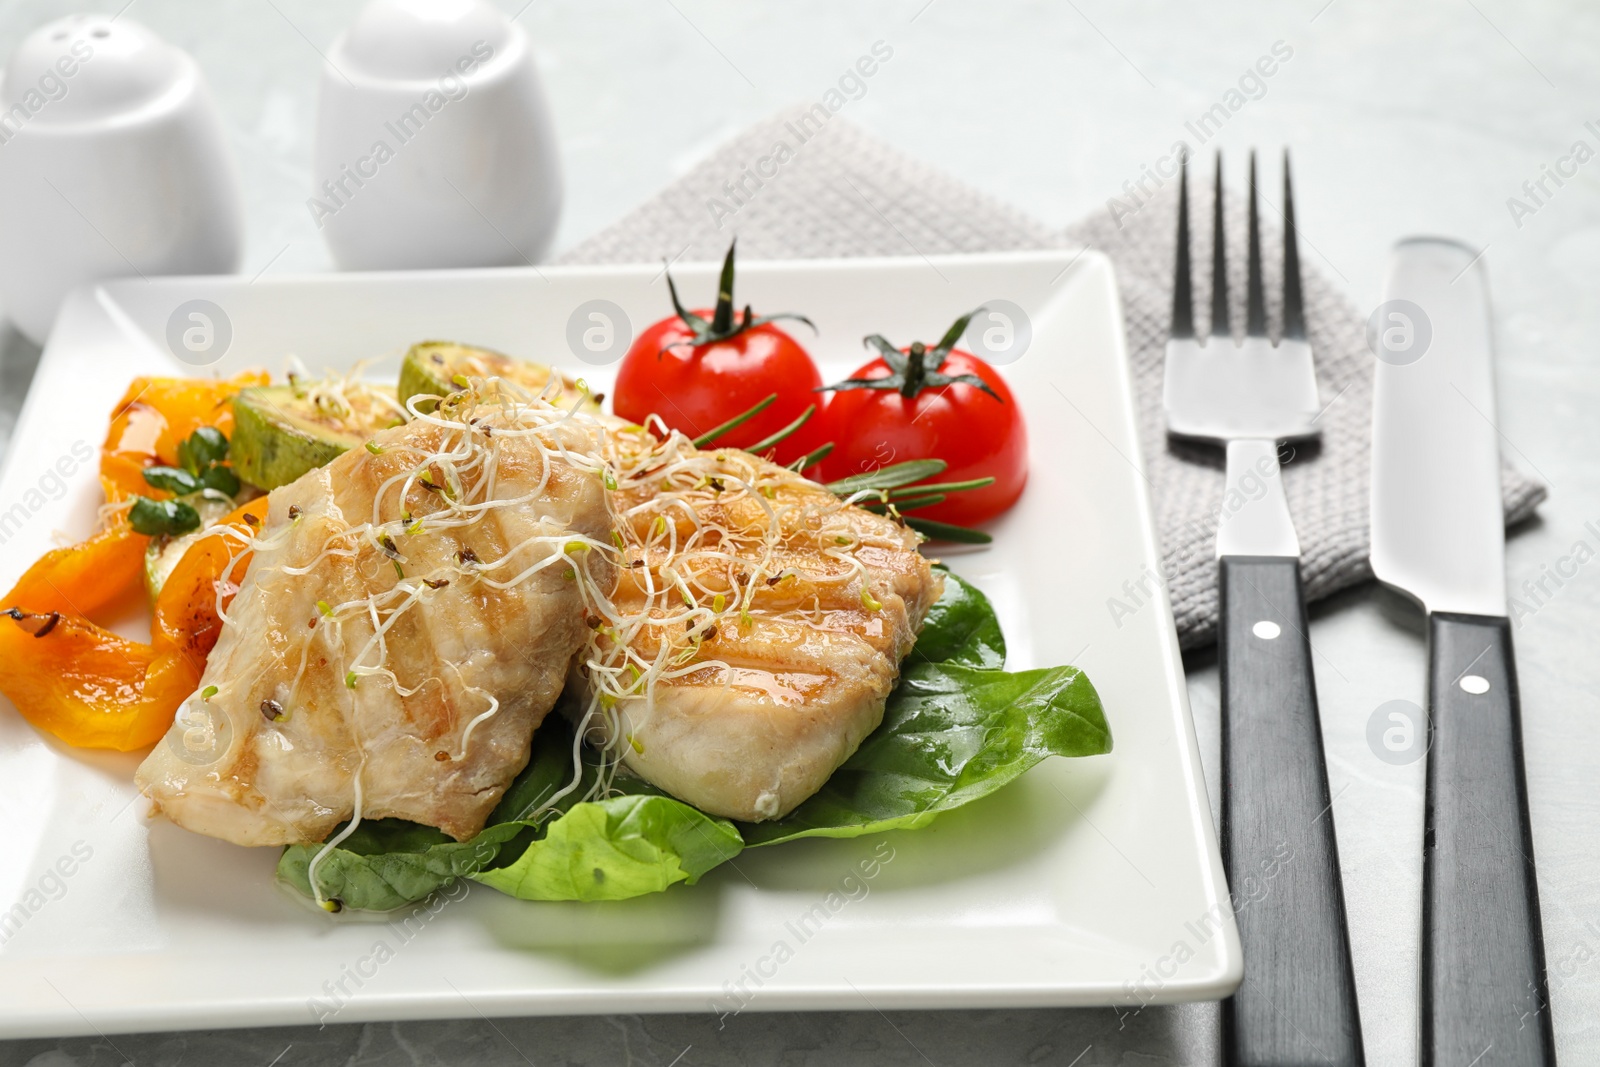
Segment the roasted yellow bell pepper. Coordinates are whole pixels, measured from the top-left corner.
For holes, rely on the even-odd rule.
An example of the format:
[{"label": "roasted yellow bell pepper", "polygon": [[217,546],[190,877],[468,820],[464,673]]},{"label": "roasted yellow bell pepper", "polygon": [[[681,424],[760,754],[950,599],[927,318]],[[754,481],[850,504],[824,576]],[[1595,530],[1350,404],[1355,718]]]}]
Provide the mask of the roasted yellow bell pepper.
[{"label": "roasted yellow bell pepper", "polygon": [[101,478],[107,502],[119,502],[134,495],[157,496],[143,479],[143,468],[156,464],[177,465],[179,444],[202,426],[213,426],[231,440],[233,428],[232,398],[240,389],[270,383],[267,374],[247,372],[226,380],[136,377],[115,409],[102,451]]},{"label": "roasted yellow bell pepper", "polygon": [[[62,598],[33,601],[41,606],[24,610],[16,590],[7,598],[11,605],[0,619],[0,688],[32,724],[75,746],[133,751],[153,743],[169,728],[179,704],[195,690],[222,625],[216,610],[220,593],[225,611],[249,563],[242,544],[265,517],[267,500],[263,497],[244,505],[217,525],[239,531],[240,537],[218,531],[197,540],[170,575],[154,605],[151,643],[134,642],[96,625],[72,609],[72,595],[85,587],[64,585],[66,574],[90,575],[70,548],[56,551],[69,554],[66,562],[57,561],[56,574],[33,579]],[[19,585],[19,591],[47,560],[40,560]]]},{"label": "roasted yellow bell pepper", "polygon": [[[23,575],[0,604],[0,688],[29,722],[73,745],[127,751],[150,745],[167,730],[180,703],[195,689],[221,627],[216,609],[220,582],[224,601],[230,600],[247,564],[242,538],[218,532],[197,540],[171,574],[153,608],[151,643],[131,641],[97,625],[91,620],[140,589],[147,539],[121,520],[78,545],[49,551]],[[135,495],[165,497],[143,481],[143,469],[153,464],[176,465],[178,444],[201,426],[215,426],[226,435],[232,430],[231,396],[245,386],[265,383],[265,375],[242,375],[230,380],[136,379],[116,409],[102,454],[101,479],[108,502],[119,502]],[[262,498],[237,510],[221,523],[248,534],[265,517],[266,499]]]}]

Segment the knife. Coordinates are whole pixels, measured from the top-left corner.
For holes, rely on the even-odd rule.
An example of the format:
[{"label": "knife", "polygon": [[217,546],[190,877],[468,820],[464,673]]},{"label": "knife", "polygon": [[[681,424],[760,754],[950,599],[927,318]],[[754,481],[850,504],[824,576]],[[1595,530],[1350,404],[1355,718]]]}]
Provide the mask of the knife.
[{"label": "knife", "polygon": [[1536,1067],[1555,1064],[1522,744],[1519,700],[1506,597],[1503,512],[1488,293],[1481,255],[1454,241],[1427,238],[1402,241],[1393,250],[1377,327],[1371,503],[1372,567],[1379,580],[1416,598],[1427,612],[1429,745],[1426,786],[1421,973],[1421,1063],[1426,1067],[1468,1067],[1473,1064]]}]

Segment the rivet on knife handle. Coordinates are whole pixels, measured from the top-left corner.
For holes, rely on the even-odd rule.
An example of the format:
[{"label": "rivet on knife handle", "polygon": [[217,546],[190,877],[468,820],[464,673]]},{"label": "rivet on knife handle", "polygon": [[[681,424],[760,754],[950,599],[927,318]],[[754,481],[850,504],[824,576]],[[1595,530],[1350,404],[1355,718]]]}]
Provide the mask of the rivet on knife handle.
[{"label": "rivet on knife handle", "polygon": [[1545,963],[1522,752],[1520,708],[1509,623],[1506,618],[1437,613],[1429,617],[1431,730],[1425,823],[1422,982],[1422,1064],[1427,1067],[1493,1063],[1507,1067],[1545,1067],[1556,1063],[1545,979]]}]

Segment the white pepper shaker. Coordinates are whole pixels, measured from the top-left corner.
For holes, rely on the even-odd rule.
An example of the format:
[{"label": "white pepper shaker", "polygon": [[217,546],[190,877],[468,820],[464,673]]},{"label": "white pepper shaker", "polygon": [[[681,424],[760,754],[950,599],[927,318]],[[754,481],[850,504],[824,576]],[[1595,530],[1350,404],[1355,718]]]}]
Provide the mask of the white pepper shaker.
[{"label": "white pepper shaker", "polygon": [[330,50],[322,81],[311,197],[306,204],[339,266],[345,269],[404,269],[523,265],[538,262],[550,244],[560,212],[562,187],[553,128],[526,32],[482,0],[372,0]]},{"label": "white pepper shaker", "polygon": [[224,130],[198,65],[190,56],[129,19],[77,14],[50,23],[31,33],[12,54],[0,79],[0,260],[0,307],[26,336],[43,344],[63,297],[79,284],[107,277],[230,272],[237,269],[244,239],[238,176],[226,150]]}]

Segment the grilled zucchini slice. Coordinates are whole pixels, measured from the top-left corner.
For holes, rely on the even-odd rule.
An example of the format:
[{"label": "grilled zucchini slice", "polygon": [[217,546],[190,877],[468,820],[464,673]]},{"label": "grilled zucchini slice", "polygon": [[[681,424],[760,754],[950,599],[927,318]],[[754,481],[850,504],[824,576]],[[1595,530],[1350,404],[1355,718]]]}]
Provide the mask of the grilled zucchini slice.
[{"label": "grilled zucchini slice", "polygon": [[[415,345],[407,352],[400,371],[398,394],[402,406],[415,397],[442,398],[462,389],[461,381],[468,378],[497,377],[514,382],[534,394],[545,389],[555,372],[548,366],[518,359],[490,350],[448,341],[426,341]],[[552,402],[565,407],[583,396],[586,410],[599,411],[598,398],[585,393],[572,378],[561,375],[561,398]],[[418,411],[430,411],[438,404],[435,399],[418,401]]]},{"label": "grilled zucchini slice", "polygon": [[200,516],[200,526],[194,530],[177,536],[166,534],[152,537],[147,546],[144,561],[144,583],[152,602],[159,596],[161,589],[188,549],[198,540],[207,535],[209,527],[232,512],[238,504],[243,503],[254,495],[250,490],[243,490],[237,500],[216,498],[197,494],[181,499],[195,508]]},{"label": "grilled zucchini slice", "polygon": [[230,454],[233,470],[245,481],[266,491],[284,485],[325,464],[351,448],[364,444],[376,432],[406,421],[393,387],[332,377],[318,382],[291,381],[288,385],[243,389],[233,400],[235,425]]}]

